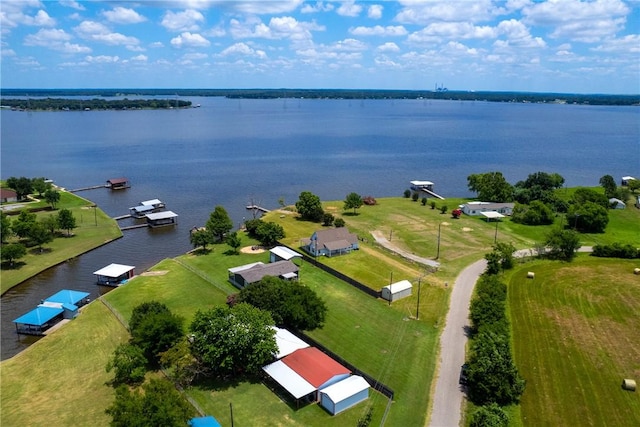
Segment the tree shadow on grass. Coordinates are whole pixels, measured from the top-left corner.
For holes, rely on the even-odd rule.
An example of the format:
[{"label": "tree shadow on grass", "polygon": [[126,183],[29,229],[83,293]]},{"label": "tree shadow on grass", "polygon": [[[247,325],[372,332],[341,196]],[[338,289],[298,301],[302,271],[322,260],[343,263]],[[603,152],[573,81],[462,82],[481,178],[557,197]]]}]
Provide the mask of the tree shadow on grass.
[{"label": "tree shadow on grass", "polygon": [[223,378],[217,377],[202,377],[193,381],[192,386],[196,386],[204,390],[213,391],[225,391],[229,389],[238,387],[242,383],[248,382],[252,384],[257,384],[261,383],[261,378],[258,376],[246,376],[238,375],[236,376],[228,376]]},{"label": "tree shadow on grass", "polygon": [[12,263],[7,262],[9,261],[3,261],[0,265],[0,269],[5,270],[18,270],[22,268],[27,263],[20,261],[15,261]]},{"label": "tree shadow on grass", "polygon": [[212,252],[212,249],[200,247],[191,251],[192,254],[197,256],[206,255]]},{"label": "tree shadow on grass", "polygon": [[37,247],[29,249],[29,253],[33,255],[42,255],[50,253],[53,251],[51,248],[40,248]]}]

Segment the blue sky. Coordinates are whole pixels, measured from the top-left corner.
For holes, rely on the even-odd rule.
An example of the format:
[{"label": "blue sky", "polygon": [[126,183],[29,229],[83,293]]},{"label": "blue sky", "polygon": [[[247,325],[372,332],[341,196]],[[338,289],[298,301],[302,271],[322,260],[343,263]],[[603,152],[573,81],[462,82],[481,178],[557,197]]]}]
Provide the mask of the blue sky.
[{"label": "blue sky", "polygon": [[469,90],[640,94],[640,0],[550,0],[546,1],[438,0],[311,2],[296,0],[229,1],[203,0],[77,1],[1,0],[0,5],[1,61],[1,85],[5,88],[291,88],[434,89],[437,83],[453,90]]}]

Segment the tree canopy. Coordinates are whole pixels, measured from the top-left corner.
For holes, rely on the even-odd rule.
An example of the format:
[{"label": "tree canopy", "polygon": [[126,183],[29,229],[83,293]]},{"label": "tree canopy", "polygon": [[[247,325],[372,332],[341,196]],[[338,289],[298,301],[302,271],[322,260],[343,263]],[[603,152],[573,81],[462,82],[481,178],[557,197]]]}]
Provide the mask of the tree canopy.
[{"label": "tree canopy", "polygon": [[344,204],[344,210],[346,210],[353,209],[353,213],[356,214],[358,209],[363,205],[363,201],[361,196],[358,194],[354,192],[347,194]]},{"label": "tree canopy", "polygon": [[274,245],[281,239],[285,237],[285,233],[284,228],[280,224],[273,222],[266,222],[262,221],[258,226],[255,231],[256,238],[260,241],[262,245],[269,247]]},{"label": "tree canopy", "polygon": [[211,214],[209,219],[206,224],[206,229],[221,242],[224,241],[224,235],[233,229],[233,222],[229,216],[226,210],[221,206],[216,206]]},{"label": "tree canopy", "polygon": [[480,200],[490,202],[509,202],[513,200],[513,195],[514,191],[512,186],[505,179],[501,172],[487,172],[489,173],[472,174],[467,177],[468,185],[469,190],[477,193],[477,196]]},{"label": "tree canopy", "polygon": [[617,186],[614,178],[610,175],[605,175],[600,178],[599,183],[603,188],[606,196],[608,198],[616,197],[617,190]]},{"label": "tree canopy", "polygon": [[206,311],[197,311],[189,328],[192,335],[192,353],[198,360],[216,376],[223,377],[230,375],[257,374],[263,366],[273,360],[274,356],[277,352],[277,347],[274,335],[275,331],[271,327],[274,323],[269,312],[261,310],[245,303],[236,304],[233,308],[225,307],[216,307]]},{"label": "tree canopy", "polygon": [[70,235],[72,230],[76,227],[76,220],[71,211],[67,209],[61,209],[58,213],[57,218],[58,226],[62,229],[66,230],[68,235]]},{"label": "tree canopy", "polygon": [[322,327],[326,318],[327,308],[323,300],[311,289],[296,282],[288,281],[275,277],[267,276],[259,282],[250,285],[242,289],[238,296],[237,302],[245,302],[263,310],[269,311],[276,325],[296,330],[313,330]]},{"label": "tree canopy", "polygon": [[22,200],[29,194],[33,191],[33,187],[32,180],[28,178],[24,177],[17,178],[15,177],[9,177],[6,181],[7,186],[15,191],[17,196],[17,200]]},{"label": "tree canopy", "polygon": [[577,250],[581,247],[578,234],[573,230],[567,229],[563,229],[559,227],[555,227],[547,234],[545,244],[549,249],[549,257],[556,259],[567,261],[571,261],[575,256]]},{"label": "tree canopy", "polygon": [[141,348],[145,356],[150,362],[155,363],[159,360],[160,354],[172,347],[175,343],[179,341],[184,334],[182,324],[184,323],[182,318],[172,313],[165,304],[155,301],[146,302],[134,307],[129,325],[131,336],[131,343]]},{"label": "tree canopy", "polygon": [[299,200],[295,204],[296,208],[302,219],[315,222],[321,222],[324,212],[321,203],[320,198],[316,195],[308,191],[304,191],[300,193]]}]

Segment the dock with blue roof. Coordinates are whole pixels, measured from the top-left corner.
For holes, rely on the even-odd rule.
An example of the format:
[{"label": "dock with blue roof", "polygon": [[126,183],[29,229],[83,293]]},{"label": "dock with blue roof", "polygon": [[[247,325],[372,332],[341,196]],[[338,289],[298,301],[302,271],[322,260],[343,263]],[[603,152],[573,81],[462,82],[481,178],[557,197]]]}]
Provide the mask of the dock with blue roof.
[{"label": "dock with blue roof", "polygon": [[16,331],[18,334],[33,335],[45,335],[47,331],[62,320],[75,318],[78,314],[79,308],[89,302],[89,293],[85,292],[70,290],[62,290],[57,293],[45,299],[34,309],[12,321],[16,326]]}]

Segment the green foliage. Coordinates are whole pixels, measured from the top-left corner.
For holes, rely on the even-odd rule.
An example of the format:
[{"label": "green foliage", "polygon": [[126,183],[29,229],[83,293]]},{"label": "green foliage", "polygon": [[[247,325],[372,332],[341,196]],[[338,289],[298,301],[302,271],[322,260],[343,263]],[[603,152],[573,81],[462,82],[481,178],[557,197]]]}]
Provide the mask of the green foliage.
[{"label": "green foliage", "polygon": [[2,260],[8,262],[10,266],[13,266],[14,262],[19,259],[26,255],[26,249],[23,244],[15,243],[8,244],[4,244],[0,245],[0,256]]},{"label": "green foliage", "polygon": [[476,404],[482,405],[492,403],[503,405],[515,404],[519,402],[520,397],[524,390],[525,383],[519,374],[512,358],[508,335],[497,333],[488,329],[482,329],[474,338],[471,350],[471,356],[468,363],[468,395],[470,400]]},{"label": "green foliage", "polygon": [[474,411],[471,416],[470,427],[507,427],[509,424],[509,418],[507,414],[500,406],[495,403],[490,403],[492,404],[482,406]]},{"label": "green foliage", "polygon": [[52,235],[55,235],[57,230],[59,226],[58,220],[58,216],[56,215],[46,215],[48,216],[41,217],[40,222]]},{"label": "green foliage", "polygon": [[44,177],[40,177],[38,178],[33,178],[32,181],[32,185],[33,191],[37,192],[39,196],[43,196],[47,190],[51,188],[52,186],[50,182],[46,182],[45,178]]},{"label": "green foliage", "polygon": [[245,221],[245,228],[248,234],[252,237],[256,237],[256,231],[258,227],[263,221],[260,219],[251,219]]},{"label": "green foliage", "polygon": [[486,253],[484,257],[487,262],[487,266],[484,272],[489,275],[494,275],[499,274],[501,270],[500,265],[501,256],[495,251],[491,251],[493,252]]},{"label": "green foliage", "polygon": [[132,385],[141,384],[145,377],[147,360],[143,353],[142,349],[137,346],[127,343],[119,345],[114,352],[113,356],[108,362],[106,366],[106,372],[114,371],[114,377],[112,381],[113,385],[127,384]]},{"label": "green foliage", "polygon": [[115,390],[116,395],[114,403],[106,409],[106,413],[112,417],[111,427],[182,427],[187,425],[188,420],[195,415],[195,410],[182,397],[171,383],[165,380],[153,379],[142,387],[143,392],[132,391],[125,385],[120,386]]},{"label": "green foliage", "polygon": [[442,205],[440,208],[440,212],[441,214],[445,214],[446,213],[448,209],[447,205]]},{"label": "green foliage", "polygon": [[587,201],[579,205],[571,205],[567,214],[567,219],[574,228],[581,232],[598,233],[602,233],[604,232],[609,221],[608,210],[595,202]]},{"label": "green foliage", "polygon": [[332,226],[333,225],[335,220],[335,216],[332,214],[328,212],[325,212],[323,216],[322,225],[328,227]]},{"label": "green foliage", "polygon": [[564,178],[555,172],[551,174],[543,172],[538,172],[530,175],[526,180],[517,182],[514,187],[514,196],[515,200],[523,204],[529,204],[534,201],[539,201],[549,205],[555,205],[558,200],[554,190],[561,188],[564,183]]},{"label": "green foliage", "polygon": [[152,363],[157,363],[161,353],[169,349],[183,337],[182,318],[173,314],[165,304],[155,301],[146,302],[134,307],[129,325],[131,336],[131,343],[141,348],[148,361]]},{"label": "green foliage", "polygon": [[31,244],[38,246],[41,253],[43,249],[42,246],[47,243],[51,242],[54,238],[52,234],[43,224],[38,222],[34,222],[31,226],[28,231],[27,236]]},{"label": "green foliage", "polygon": [[479,199],[483,201],[492,202],[509,202],[513,200],[514,189],[505,179],[501,172],[490,172],[486,173],[469,175],[467,178],[469,190],[477,193]]},{"label": "green foliage", "polygon": [[0,238],[2,243],[6,242],[7,237],[11,235],[14,232],[11,228],[11,221],[8,216],[5,212],[0,210]]},{"label": "green foliage", "polygon": [[534,226],[539,225],[548,225],[554,223],[554,214],[552,209],[546,204],[538,200],[532,200],[529,205],[518,203],[515,204],[512,214],[511,220],[517,223]]},{"label": "green foliage", "polygon": [[214,237],[210,231],[205,228],[203,229],[194,229],[190,231],[190,242],[194,248],[202,247],[205,252],[207,249],[207,245],[212,244],[214,240]]},{"label": "green foliage", "polygon": [[630,244],[623,244],[616,242],[609,245],[595,245],[591,255],[595,257],[603,257],[618,258],[629,259],[640,258],[640,250],[634,246]]},{"label": "green foliage", "polygon": [[224,377],[230,375],[257,374],[264,365],[272,361],[277,351],[277,347],[274,335],[275,331],[271,327],[273,320],[270,314],[245,303],[239,303],[232,308],[224,307],[216,307],[206,311],[197,311],[190,326],[190,331],[193,335],[192,352],[202,365],[211,371],[215,376]]},{"label": "green foliage", "polygon": [[238,254],[240,248],[242,244],[242,240],[240,236],[237,232],[230,232],[226,237],[225,242],[229,245],[231,249],[234,254]]},{"label": "green foliage", "polygon": [[321,203],[320,198],[316,195],[308,191],[304,191],[300,193],[299,200],[295,204],[297,210],[303,220],[317,222],[321,222],[324,212]]},{"label": "green foliage", "polygon": [[640,180],[636,179],[628,181],[627,186],[627,187],[631,192],[635,194],[639,189],[640,191]]},{"label": "green foliage", "polygon": [[28,178],[24,177],[17,178],[15,177],[9,177],[6,181],[6,185],[17,193],[17,199],[22,200],[33,191],[32,180]]},{"label": "green foliage", "polygon": [[429,202],[429,204],[432,210],[435,210],[437,204],[435,200],[433,200]]},{"label": "green foliage", "polygon": [[551,259],[555,259],[567,261],[571,261],[575,257],[577,249],[581,246],[578,235],[575,231],[568,229],[564,229],[557,227],[555,227],[547,234],[545,244],[549,249],[548,255]]},{"label": "green foliage", "polygon": [[426,206],[428,199],[425,197],[424,196],[421,200],[421,202],[422,206]]},{"label": "green foliage", "polygon": [[57,218],[57,222],[59,227],[67,231],[67,235],[70,235],[72,230],[77,227],[75,218],[72,213],[69,209],[61,209],[58,213]]},{"label": "green foliage", "polygon": [[346,224],[344,219],[340,217],[338,218],[336,218],[334,222],[335,227],[338,228],[345,227]]},{"label": "green foliage", "polygon": [[512,269],[514,265],[514,254],[516,250],[515,246],[513,244],[505,242],[496,242],[493,246],[493,250],[500,254],[500,260],[501,268],[504,270]]},{"label": "green foliage", "polygon": [[160,364],[164,369],[170,379],[182,387],[189,386],[201,370],[197,359],[192,355],[190,345],[186,337],[184,337],[172,347],[161,354],[160,360]]},{"label": "green foliage", "polygon": [[29,231],[36,222],[37,217],[35,213],[31,213],[26,211],[27,210],[22,210],[16,219],[12,223],[11,228],[16,235],[21,238],[25,238],[29,235]]},{"label": "green foliage", "polygon": [[44,194],[44,198],[46,202],[50,204],[51,208],[55,209],[56,205],[60,200],[60,196],[61,197],[59,192],[53,189],[47,189]]},{"label": "green foliage", "polygon": [[372,420],[373,408],[370,406],[362,417],[359,418],[357,422],[357,427],[368,427],[370,424]]},{"label": "green foliage", "polygon": [[358,209],[363,205],[363,201],[361,196],[358,194],[354,192],[352,192],[347,195],[345,200],[343,209],[346,210],[353,209],[353,213],[356,214]]},{"label": "green foliage", "polygon": [[600,178],[599,182],[600,186],[604,188],[605,197],[610,198],[617,196],[617,187],[616,183],[614,179],[611,175],[605,175]]},{"label": "green foliage", "polygon": [[255,232],[256,238],[260,241],[263,246],[269,247],[275,245],[279,240],[284,238],[285,236],[284,228],[280,224],[273,222],[261,222],[258,226]]},{"label": "green foliage", "polygon": [[324,302],[313,290],[298,283],[284,280],[279,278],[267,276],[259,282],[250,285],[242,289],[238,295],[237,302],[244,302],[263,310],[269,311],[276,325],[296,330],[313,330],[322,327],[326,318],[327,308]]},{"label": "green foliage", "polygon": [[575,205],[581,205],[587,202],[592,202],[597,204],[606,209],[610,208],[608,199],[605,195],[590,188],[581,187],[576,189],[572,195],[571,202]]},{"label": "green foliage", "polygon": [[209,219],[206,224],[206,230],[216,237],[219,242],[224,241],[224,235],[233,229],[233,223],[226,210],[221,206],[216,206],[211,214]]},{"label": "green foliage", "polygon": [[417,192],[413,192],[413,194],[411,196],[412,201],[416,202],[419,198],[419,193]]},{"label": "green foliage", "polygon": [[470,318],[474,331],[479,331],[483,329],[492,329],[495,331],[508,332],[508,324],[505,313],[506,303],[506,296],[507,290],[506,285],[495,276],[489,275],[484,275],[477,281],[475,295],[470,302]]},{"label": "green foliage", "polygon": [[405,198],[410,198],[412,194],[411,190],[407,189],[403,192],[404,199]]}]

